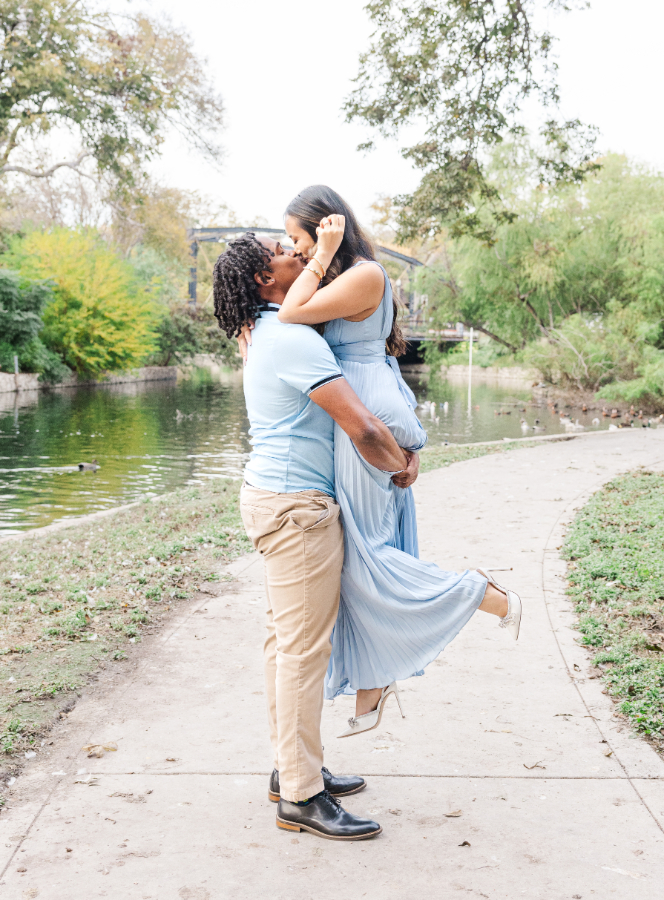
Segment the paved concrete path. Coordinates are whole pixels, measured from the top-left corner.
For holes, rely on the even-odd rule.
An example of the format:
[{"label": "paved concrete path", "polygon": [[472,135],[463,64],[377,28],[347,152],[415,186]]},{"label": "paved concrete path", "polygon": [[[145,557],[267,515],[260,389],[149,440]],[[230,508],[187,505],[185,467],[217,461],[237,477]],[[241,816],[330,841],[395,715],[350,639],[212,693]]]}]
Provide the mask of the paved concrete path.
[{"label": "paved concrete path", "polygon": [[[56,734],[54,749],[28,765],[10,809],[0,816],[0,845],[4,857],[0,891],[7,900],[87,900],[98,897],[151,900],[408,900],[412,897],[562,900],[569,898],[661,900],[664,881],[664,762],[617,720],[599,681],[586,678],[589,655],[575,643],[571,608],[563,593],[564,566],[557,555],[564,523],[602,482],[639,465],[664,468],[664,429],[583,437],[470,461],[422,476],[417,488],[423,555],[453,569],[475,565],[514,569],[503,578],[525,598],[525,618],[519,643],[510,642],[491,617],[478,614],[426,674],[403,684],[405,721],[391,701],[379,729],[352,740],[335,740],[353,708],[346,697],[324,710],[326,762],[333,771],[365,774],[369,788],[346,802],[351,810],[372,815],[385,827],[376,841],[341,844],[276,830],[274,805],[267,801],[268,752],[261,667],[263,607],[260,560],[248,556],[231,567],[237,577],[220,596],[195,602],[145,649],[137,667],[91,687]],[[119,751],[91,761],[79,748],[90,741],[118,741]]]}]

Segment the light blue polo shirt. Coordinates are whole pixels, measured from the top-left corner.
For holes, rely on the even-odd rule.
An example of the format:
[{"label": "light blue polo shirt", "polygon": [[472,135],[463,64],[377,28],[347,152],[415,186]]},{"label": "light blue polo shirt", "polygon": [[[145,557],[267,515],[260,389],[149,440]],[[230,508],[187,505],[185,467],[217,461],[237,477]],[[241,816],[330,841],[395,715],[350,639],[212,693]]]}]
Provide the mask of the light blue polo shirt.
[{"label": "light blue polo shirt", "polygon": [[291,493],[312,488],[334,496],[333,419],[308,397],[313,389],[344,376],[327,342],[307,325],[281,323],[276,316],[280,306],[271,304],[256,322],[244,372],[244,392],[250,427],[249,432],[253,449],[245,469],[245,481],[254,487],[278,493]]}]

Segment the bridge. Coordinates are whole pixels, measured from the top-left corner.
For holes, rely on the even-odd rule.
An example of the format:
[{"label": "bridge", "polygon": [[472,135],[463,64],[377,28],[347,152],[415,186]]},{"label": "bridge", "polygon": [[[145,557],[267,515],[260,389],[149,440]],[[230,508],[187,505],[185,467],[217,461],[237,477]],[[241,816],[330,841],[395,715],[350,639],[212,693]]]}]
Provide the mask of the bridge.
[{"label": "bridge", "polygon": [[[421,342],[434,340],[440,343],[454,343],[469,340],[469,333],[460,322],[456,328],[436,329],[428,328],[429,318],[427,314],[428,296],[405,289],[402,280],[406,275],[406,281],[415,268],[426,265],[419,260],[378,244],[376,250],[379,259],[394,261],[404,267],[399,276],[393,280],[393,288],[398,301],[405,312],[403,327],[404,335],[411,345],[412,355],[416,356]],[[190,271],[188,295],[190,305],[197,305],[197,264],[198,248],[200,243],[223,243],[233,237],[250,231],[282,237],[289,241],[284,229],[255,226],[237,226],[227,227],[218,227],[194,228],[187,231],[192,261]]]}]

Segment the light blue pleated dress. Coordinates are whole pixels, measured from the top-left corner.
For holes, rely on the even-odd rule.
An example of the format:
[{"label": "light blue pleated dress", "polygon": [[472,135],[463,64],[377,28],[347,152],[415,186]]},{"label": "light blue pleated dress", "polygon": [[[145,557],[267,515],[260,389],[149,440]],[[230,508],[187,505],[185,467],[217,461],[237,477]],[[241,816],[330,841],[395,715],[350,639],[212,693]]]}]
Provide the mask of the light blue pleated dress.
[{"label": "light blue pleated dress", "polygon": [[[332,653],[326,679],[325,696],[330,699],[342,693],[385,686],[392,682],[423,674],[424,669],[462,629],[482,602],[487,581],[475,572],[451,573],[418,558],[417,524],[412,490],[394,487],[389,474],[376,469],[363,460],[344,431],[335,424],[335,472],[336,494],[344,522],[345,558],[342,572],[340,609],[332,638]],[[415,413],[416,399],[400,375],[396,359],[386,356],[385,342],[391,331],[393,313],[391,284],[384,269],[385,293],[377,310],[361,323],[338,319],[327,324],[324,334],[347,379],[366,407],[387,424],[401,448],[419,451],[427,441],[426,434]]]}]

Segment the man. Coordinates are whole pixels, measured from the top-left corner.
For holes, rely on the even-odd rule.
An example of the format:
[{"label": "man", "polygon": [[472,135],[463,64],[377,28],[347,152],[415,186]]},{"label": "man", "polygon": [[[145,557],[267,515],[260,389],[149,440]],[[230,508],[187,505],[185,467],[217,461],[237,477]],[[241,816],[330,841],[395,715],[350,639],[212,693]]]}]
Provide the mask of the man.
[{"label": "man", "polygon": [[365,788],[363,778],[337,778],[324,769],[320,729],[323,700],[323,684],[331,650],[330,639],[338,611],[344,539],[334,494],[333,420],[347,433],[362,456],[376,468],[399,473],[401,487],[414,481],[408,457],[398,446],[387,426],[365,408],[347,383],[326,341],[309,326],[280,324],[276,315],[291,285],[303,269],[303,260],[274,240],[249,233],[231,243],[214,268],[215,314],[229,337],[237,335],[244,323],[256,321],[244,375],[244,389],[253,447],[240,500],[243,521],[254,546],[264,556],[268,610],[268,634],[265,645],[265,675],[274,769],[270,782],[270,798],[278,801],[277,826],[292,831],[304,830],[335,840],[356,840],[380,834],[379,824],[344,811],[337,798]]}]

